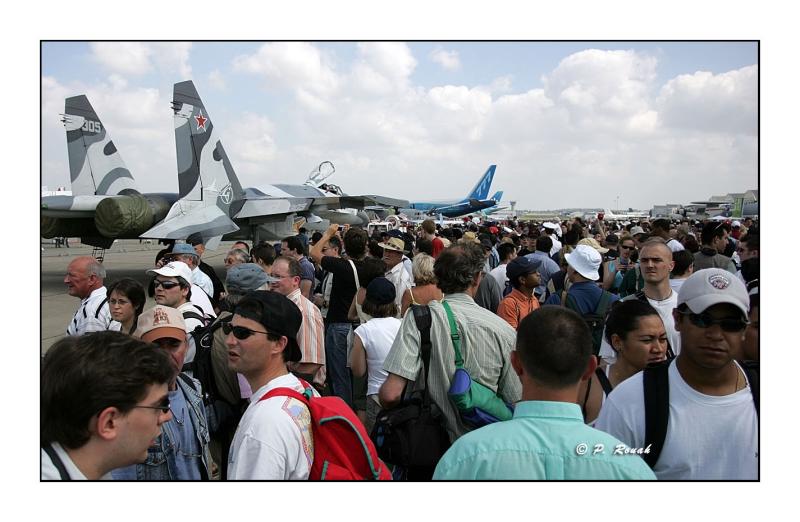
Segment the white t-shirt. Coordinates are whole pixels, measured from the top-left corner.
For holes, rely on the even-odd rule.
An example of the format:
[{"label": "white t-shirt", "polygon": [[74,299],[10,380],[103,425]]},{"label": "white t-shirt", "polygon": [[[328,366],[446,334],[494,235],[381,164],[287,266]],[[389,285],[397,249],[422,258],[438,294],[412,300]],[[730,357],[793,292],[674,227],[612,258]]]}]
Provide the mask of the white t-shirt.
[{"label": "white t-shirt", "polygon": [[384,275],[386,278],[394,284],[396,293],[395,302],[398,309],[398,316],[400,313],[404,291],[412,287],[412,278],[404,268],[403,263],[398,263]]},{"label": "white t-shirt", "polygon": [[[669,420],[663,449],[654,469],[658,480],[758,480],[758,419],[749,387],[727,396],[709,396],[694,390],[682,378],[674,361],[669,368]],[[639,372],[616,387],[603,403],[595,428],[610,434],[632,448],[643,448],[645,441],[645,418],[643,384],[643,373]]]},{"label": "white t-shirt", "polygon": [[192,270],[192,283],[202,289],[207,296],[211,296],[214,294],[213,287],[213,283],[209,276],[199,269],[199,265]]},{"label": "white t-shirt", "polygon": [[390,350],[401,324],[401,320],[393,317],[386,318],[374,318],[357,328],[354,333],[359,336],[365,349],[368,374],[367,395],[377,394],[381,386],[389,375],[383,368],[384,361]]},{"label": "white t-shirt", "polygon": [[[672,314],[673,309],[677,307],[678,292],[673,289],[670,296],[666,300],[659,301],[647,298],[648,302],[656,309],[664,324],[668,339],[673,352],[677,356],[680,352],[680,344],[681,342],[679,332],[675,329],[674,318]],[[616,353],[607,341],[604,330],[599,356],[603,359],[612,364],[616,361]],[[628,296],[624,300],[634,299],[635,297]]]},{"label": "white t-shirt", "polygon": [[254,392],[250,404],[241,419],[232,442],[229,456],[227,476],[229,480],[307,480],[313,460],[314,448],[311,417],[307,407],[301,401],[280,395],[261,402],[261,397],[274,388],[287,387],[302,393],[303,388],[298,379],[291,373],[274,379]]},{"label": "white t-shirt", "polygon": [[217,317],[208,295],[198,286],[192,283],[191,288],[191,296],[190,301],[198,306],[210,317]]},{"label": "white t-shirt", "polygon": [[495,278],[498,282],[501,288],[504,289],[508,280],[506,273],[507,267],[507,263],[505,264],[501,264],[496,267],[489,272],[489,275]]}]

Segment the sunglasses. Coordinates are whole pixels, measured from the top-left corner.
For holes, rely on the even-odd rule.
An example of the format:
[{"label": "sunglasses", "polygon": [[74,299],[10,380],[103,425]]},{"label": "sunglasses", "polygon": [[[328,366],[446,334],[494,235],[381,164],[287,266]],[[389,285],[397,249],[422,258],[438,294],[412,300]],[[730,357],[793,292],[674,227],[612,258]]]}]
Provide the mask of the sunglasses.
[{"label": "sunglasses", "polygon": [[705,312],[701,314],[697,314],[685,311],[678,311],[683,315],[688,317],[690,322],[695,326],[705,329],[710,327],[716,324],[720,325],[721,329],[726,332],[740,332],[746,328],[747,324],[746,322],[739,318],[727,318],[715,319],[709,313]]},{"label": "sunglasses", "polygon": [[154,406],[138,405],[132,407],[134,408],[140,408],[158,410],[163,414],[167,414],[170,410],[170,404],[169,400],[165,398],[161,405]]},{"label": "sunglasses", "polygon": [[240,340],[243,340],[248,338],[252,335],[256,333],[261,333],[269,335],[269,332],[252,330],[248,328],[241,326],[235,326],[228,323],[222,323],[222,328],[223,332],[227,335],[233,333],[234,337]]},{"label": "sunglasses", "polygon": [[620,248],[627,250],[630,250],[635,248],[635,246],[629,245],[620,245]]},{"label": "sunglasses", "polygon": [[160,286],[164,288],[165,289],[171,289],[175,287],[180,285],[180,283],[173,281],[163,281],[155,279],[153,285],[154,283],[154,288],[156,288]]}]

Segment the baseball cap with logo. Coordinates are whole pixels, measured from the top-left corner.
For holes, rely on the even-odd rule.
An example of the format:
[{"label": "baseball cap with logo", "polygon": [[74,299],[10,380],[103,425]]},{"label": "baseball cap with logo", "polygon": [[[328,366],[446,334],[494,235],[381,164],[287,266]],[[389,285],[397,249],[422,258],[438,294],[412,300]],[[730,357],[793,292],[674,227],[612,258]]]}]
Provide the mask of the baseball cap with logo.
[{"label": "baseball cap with logo", "polygon": [[678,306],[686,304],[693,313],[700,314],[710,307],[719,304],[725,303],[734,305],[741,311],[745,320],[747,320],[749,308],[749,297],[746,287],[737,277],[726,270],[718,268],[707,268],[693,273],[682,285],[678,297]]},{"label": "baseball cap with logo", "polygon": [[161,275],[167,277],[180,277],[187,281],[190,285],[192,282],[192,276],[191,271],[186,263],[179,261],[171,261],[162,267],[157,269],[151,269],[146,271],[146,275]]},{"label": "baseball cap with logo", "polygon": [[600,278],[598,270],[602,262],[602,258],[599,252],[590,246],[578,244],[573,252],[565,255],[566,262],[581,275],[590,280],[595,281]]},{"label": "baseball cap with logo", "polygon": [[137,323],[137,330],[132,335],[146,342],[152,342],[158,339],[165,338],[173,338],[179,340],[186,340],[185,322],[180,311],[175,308],[159,305],[154,306],[154,307],[144,311],[138,318]]},{"label": "baseball cap with logo", "polygon": [[[282,294],[270,291],[254,291],[245,295],[233,312],[247,319],[253,320],[263,325],[268,332],[280,336],[285,336],[289,339],[285,350],[289,350],[287,360],[293,362],[301,361],[302,354],[297,341],[297,335],[302,323],[302,315],[297,305]],[[261,311],[257,314],[253,309]]]}]

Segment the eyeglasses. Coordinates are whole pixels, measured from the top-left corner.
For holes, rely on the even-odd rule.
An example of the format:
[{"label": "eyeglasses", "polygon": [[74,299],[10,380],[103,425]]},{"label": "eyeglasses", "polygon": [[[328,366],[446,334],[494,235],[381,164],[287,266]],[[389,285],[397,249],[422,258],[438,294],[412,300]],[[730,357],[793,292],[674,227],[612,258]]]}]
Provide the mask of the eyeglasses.
[{"label": "eyeglasses", "polygon": [[223,332],[227,335],[232,332],[235,338],[242,340],[249,338],[252,335],[256,333],[261,333],[269,335],[269,332],[252,330],[248,328],[241,326],[235,326],[228,323],[222,323],[222,328]]},{"label": "eyeglasses", "polygon": [[163,403],[157,406],[153,406],[139,405],[134,406],[131,408],[140,408],[158,410],[163,414],[167,414],[170,410],[170,404],[169,400],[165,398]]},{"label": "eyeglasses", "polygon": [[156,288],[160,286],[168,290],[180,285],[180,283],[179,282],[171,281],[162,281],[157,279],[155,280],[154,281],[154,288]]},{"label": "eyeglasses", "polygon": [[270,273],[269,276],[273,278],[280,279],[292,277],[291,275],[281,275],[273,273]]},{"label": "eyeglasses", "polygon": [[710,327],[716,324],[720,325],[721,329],[726,332],[740,332],[746,328],[747,323],[741,319],[728,317],[717,319],[713,318],[709,313],[705,312],[701,314],[696,314],[686,311],[679,311],[679,313],[688,317],[690,322],[695,326],[705,329]]},{"label": "eyeglasses", "polygon": [[115,299],[111,298],[113,299],[108,299],[108,301],[109,305],[113,306],[118,305],[123,306],[131,303],[130,301],[122,299]]}]

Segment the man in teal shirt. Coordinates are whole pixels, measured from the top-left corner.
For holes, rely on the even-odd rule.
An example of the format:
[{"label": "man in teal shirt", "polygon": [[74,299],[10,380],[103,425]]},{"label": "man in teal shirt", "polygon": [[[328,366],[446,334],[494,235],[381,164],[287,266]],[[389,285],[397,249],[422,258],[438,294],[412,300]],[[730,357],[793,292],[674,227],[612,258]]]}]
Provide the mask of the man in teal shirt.
[{"label": "man in teal shirt", "polygon": [[580,382],[591,377],[597,364],[592,352],[591,332],[583,319],[573,311],[557,306],[545,306],[524,318],[519,327],[515,351],[511,353],[511,364],[522,383],[522,400],[517,404],[512,420],[491,424],[467,434],[457,440],[438,463],[433,478],[439,480],[655,480],[655,475],[639,455],[647,448],[629,448],[614,437],[585,425],[580,408],[576,403]]}]

